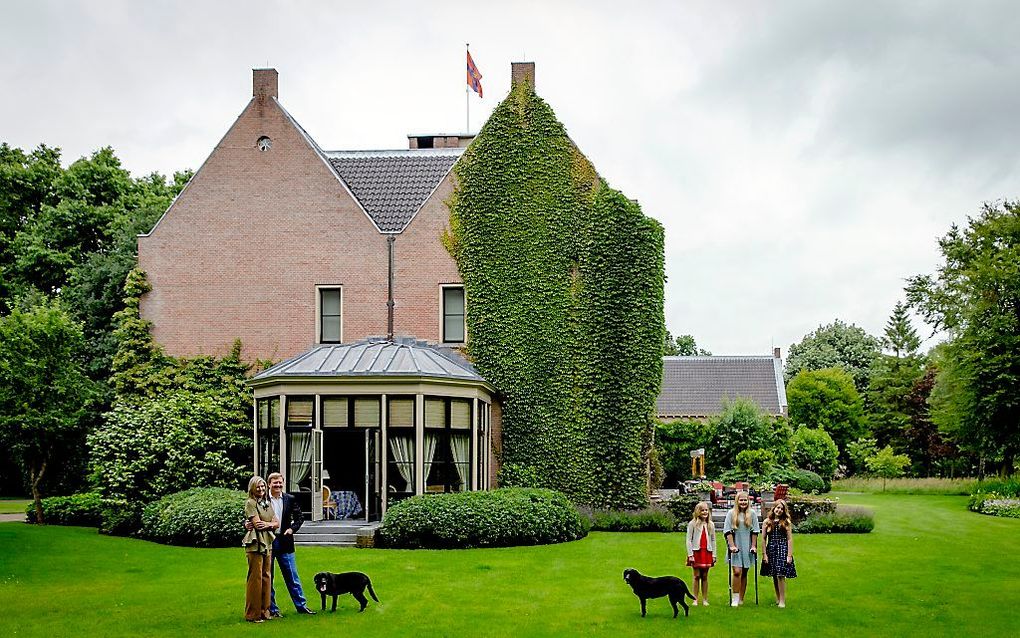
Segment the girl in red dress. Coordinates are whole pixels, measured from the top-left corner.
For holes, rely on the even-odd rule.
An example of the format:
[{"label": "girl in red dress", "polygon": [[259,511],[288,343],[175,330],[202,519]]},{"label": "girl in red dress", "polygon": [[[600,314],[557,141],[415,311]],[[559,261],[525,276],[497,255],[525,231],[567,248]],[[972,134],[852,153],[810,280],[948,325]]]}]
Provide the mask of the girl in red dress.
[{"label": "girl in red dress", "polygon": [[701,604],[708,607],[708,579],[709,569],[715,565],[716,559],[716,531],[711,515],[711,506],[706,502],[700,502],[695,506],[691,520],[687,527],[686,541],[687,553],[687,565],[693,567],[693,594],[695,598],[693,605]]}]

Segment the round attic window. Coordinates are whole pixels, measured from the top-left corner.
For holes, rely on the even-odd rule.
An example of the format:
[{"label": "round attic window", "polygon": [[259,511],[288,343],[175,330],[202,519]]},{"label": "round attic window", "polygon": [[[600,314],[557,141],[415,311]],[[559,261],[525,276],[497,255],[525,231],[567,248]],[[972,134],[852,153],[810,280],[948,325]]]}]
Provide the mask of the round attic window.
[{"label": "round attic window", "polygon": [[272,147],[272,142],[270,138],[266,136],[263,136],[258,138],[256,145],[259,151],[269,151]]}]

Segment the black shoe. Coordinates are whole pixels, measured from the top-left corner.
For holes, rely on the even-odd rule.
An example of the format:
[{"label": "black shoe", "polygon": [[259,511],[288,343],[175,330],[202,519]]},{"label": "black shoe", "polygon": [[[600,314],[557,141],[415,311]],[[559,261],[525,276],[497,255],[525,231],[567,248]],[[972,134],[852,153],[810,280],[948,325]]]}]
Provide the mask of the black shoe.
[{"label": "black shoe", "polygon": [[275,612],[271,612],[270,614],[270,618],[282,618],[283,616],[282,612],[277,611]]},{"label": "black shoe", "polygon": [[301,607],[303,608],[298,608],[297,611],[299,614],[314,615],[316,614],[316,612],[306,607]]}]

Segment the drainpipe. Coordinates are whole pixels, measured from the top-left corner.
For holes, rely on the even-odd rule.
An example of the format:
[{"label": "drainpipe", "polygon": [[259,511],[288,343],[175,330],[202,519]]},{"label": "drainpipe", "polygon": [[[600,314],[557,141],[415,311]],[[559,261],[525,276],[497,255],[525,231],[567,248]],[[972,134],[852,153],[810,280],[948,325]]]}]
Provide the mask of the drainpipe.
[{"label": "drainpipe", "polygon": [[391,234],[387,238],[388,250],[388,294],[387,309],[388,329],[387,336],[388,340],[392,342],[394,338],[394,299],[393,295],[394,273],[394,248],[395,236]]}]

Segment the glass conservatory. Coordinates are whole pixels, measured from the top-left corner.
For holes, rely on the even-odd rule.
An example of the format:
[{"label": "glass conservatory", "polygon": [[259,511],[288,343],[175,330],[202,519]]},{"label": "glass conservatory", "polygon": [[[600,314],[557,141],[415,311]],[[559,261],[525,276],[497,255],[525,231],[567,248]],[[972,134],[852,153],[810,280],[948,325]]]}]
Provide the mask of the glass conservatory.
[{"label": "glass conservatory", "polygon": [[407,338],[371,339],[349,344],[323,344],[266,370],[249,381],[255,395],[254,450],[256,473],[264,477],[277,470],[285,474],[285,490],[296,496],[313,521],[325,518],[355,518],[368,521],[380,519],[388,504],[415,494],[488,489],[494,480],[493,437],[493,388],[455,351]]}]

